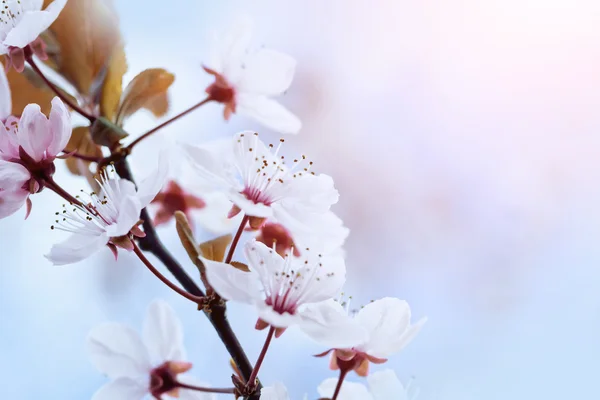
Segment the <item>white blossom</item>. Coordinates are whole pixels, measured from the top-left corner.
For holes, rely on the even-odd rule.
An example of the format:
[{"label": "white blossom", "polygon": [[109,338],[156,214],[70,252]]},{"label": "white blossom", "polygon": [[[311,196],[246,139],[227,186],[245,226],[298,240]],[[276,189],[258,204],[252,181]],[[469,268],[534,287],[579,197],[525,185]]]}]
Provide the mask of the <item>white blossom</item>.
[{"label": "white blossom", "polygon": [[105,323],[92,329],[87,340],[87,351],[94,366],[111,380],[95,393],[92,400],[140,400],[147,397],[158,398],[163,394],[182,400],[212,400],[217,398],[212,394],[177,388],[176,382],[205,386],[196,382],[191,378],[181,374],[188,371],[192,366],[186,359],[183,343],[183,332],[181,323],[170,306],[165,301],[156,300],[149,306],[141,337],[132,329],[126,325],[118,323]]},{"label": "white blossom", "polygon": [[[410,384],[405,388],[393,370],[383,370],[385,371],[375,372],[367,377],[368,388],[362,384],[348,381],[344,381],[338,395],[337,400],[416,400],[419,390],[410,388]],[[320,396],[330,398],[333,396],[338,380],[337,378],[329,378],[321,383],[318,388],[318,392]]]},{"label": "white blossom", "polygon": [[288,55],[273,50],[262,48],[254,52],[247,52],[252,33],[251,23],[247,20],[243,20],[236,24],[230,31],[217,41],[212,59],[204,68],[209,73],[215,77],[215,82],[207,88],[207,92],[212,100],[220,102],[225,105],[224,115],[227,120],[233,112],[246,115],[274,130],[282,133],[295,134],[301,129],[301,122],[297,117],[270,97],[282,95],[290,86],[294,75],[296,63],[294,59]]}]

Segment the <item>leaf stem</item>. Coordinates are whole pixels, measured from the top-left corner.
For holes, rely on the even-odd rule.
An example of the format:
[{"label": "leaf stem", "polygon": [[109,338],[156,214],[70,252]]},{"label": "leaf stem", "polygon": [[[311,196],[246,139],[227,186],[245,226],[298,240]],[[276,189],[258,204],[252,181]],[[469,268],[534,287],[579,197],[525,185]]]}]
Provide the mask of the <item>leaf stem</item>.
[{"label": "leaf stem", "polygon": [[56,85],[49,80],[39,68],[33,59],[33,55],[29,55],[25,58],[34,71],[46,84],[65,104],[85,118],[89,120],[91,124],[97,119],[85,111],[66,96],[62,92]]},{"label": "leaf stem", "polygon": [[203,100],[182,112],[178,114],[145,133],[136,139],[126,147],[129,151],[140,142],[166,126],[190,113],[200,107],[212,100],[209,96]]},{"label": "leaf stem", "polygon": [[179,287],[173,283],[161,273],[153,265],[145,256],[141,250],[136,243],[132,239],[133,247],[133,251],[149,270],[160,280],[166,285],[174,291],[183,297],[197,304],[201,304],[204,302],[205,298],[201,296],[196,296],[187,292]]}]

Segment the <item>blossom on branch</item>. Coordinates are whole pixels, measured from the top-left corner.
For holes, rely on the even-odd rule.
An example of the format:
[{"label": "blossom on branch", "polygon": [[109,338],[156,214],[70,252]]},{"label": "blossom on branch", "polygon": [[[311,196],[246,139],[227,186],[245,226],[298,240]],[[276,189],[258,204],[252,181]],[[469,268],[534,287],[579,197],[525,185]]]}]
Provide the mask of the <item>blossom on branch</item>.
[{"label": "blossom on branch", "polygon": [[[338,395],[337,400],[414,400],[418,397],[418,389],[411,390],[410,385],[405,388],[393,370],[383,370],[385,371],[375,372],[367,377],[368,388],[364,385],[359,383],[344,381]],[[318,388],[318,392],[321,397],[329,398],[333,395],[339,378],[329,378],[321,383]],[[279,398],[273,397],[274,400]]]},{"label": "blossom on branch", "polygon": [[31,208],[29,195],[40,192],[49,182],[55,170],[54,161],[58,154],[62,151],[71,137],[71,120],[70,113],[59,98],[55,97],[52,101],[52,108],[48,119],[37,104],[30,104],[25,107],[20,119],[13,117],[8,117],[5,122],[0,122],[0,218],[13,214],[25,204],[27,204],[27,216]]},{"label": "blossom on branch", "polygon": [[[327,318],[346,318],[346,324],[362,328],[366,333],[366,338],[349,346],[340,344],[334,345],[332,349],[318,355],[323,356],[332,353],[330,369],[354,370],[360,376],[368,376],[370,363],[381,364],[386,362],[388,357],[404,348],[418,333],[426,321],[426,318],[422,318],[415,324],[411,324],[411,311],[407,302],[396,298],[387,297],[372,302],[361,308],[354,317],[349,316],[344,308],[336,301],[323,302],[309,308],[306,313],[316,319]],[[327,344],[323,343],[330,346],[331,340]]]},{"label": "blossom on branch", "polygon": [[166,302],[158,300],[149,306],[143,328],[142,338],[132,329],[126,325],[115,323],[105,323],[92,329],[87,340],[87,349],[92,362],[99,371],[112,379],[95,393],[92,400],[140,400],[149,395],[153,398],[164,398],[165,395],[182,400],[215,400],[214,394],[205,393],[179,388],[178,382],[191,384],[190,378],[182,374],[192,369],[192,364],[187,362],[183,342],[183,330],[180,322],[173,310]]},{"label": "blossom on branch", "polygon": [[1,0],[0,5],[0,55],[6,54],[8,59],[8,67],[13,66],[19,72],[23,72],[26,55],[26,49],[42,59],[46,59],[45,44],[38,36],[52,25],[66,4],[67,0],[55,0],[42,11],[43,0]]},{"label": "blossom on branch", "polygon": [[231,142],[223,141],[203,146],[185,146],[186,151],[199,178],[213,189],[226,195],[234,203],[229,216],[233,216],[241,211],[250,217],[249,224],[252,229],[260,229],[264,224],[269,222],[281,225],[296,249],[310,247],[312,239],[322,243],[330,240],[340,247],[349,233],[337,216],[330,211],[331,206],[338,201],[339,195],[330,176],[323,174],[315,174],[311,171],[312,163],[302,156],[287,163],[285,157],[279,155],[283,139],[276,148],[272,145],[266,146],[254,132],[242,132],[235,135]]},{"label": "blossom on branch", "polygon": [[63,211],[56,213],[56,224],[51,228],[70,232],[71,236],[66,240],[53,246],[46,257],[55,265],[71,264],[82,260],[90,256],[105,246],[109,247],[117,258],[117,248],[133,250],[132,236],[143,237],[145,233],[139,228],[141,210],[147,206],[161,189],[166,178],[167,168],[160,168],[156,172],[151,174],[136,187],[131,181],[120,179],[114,171],[105,170],[97,179],[100,189],[99,193],[93,192],[81,199],[81,204],[75,204],[63,205]]},{"label": "blossom on branch", "polygon": [[263,48],[251,53],[247,52],[252,33],[251,24],[245,20],[239,22],[235,27],[218,41],[212,60],[204,67],[205,71],[215,77],[215,82],[206,89],[210,99],[224,104],[224,117],[227,121],[233,112],[246,115],[256,120],[262,124],[278,132],[289,134],[296,134],[301,128],[301,122],[296,116],[270,97],[283,94],[290,86],[294,75],[296,63],[294,59],[288,55],[272,50]]},{"label": "blossom on branch", "polygon": [[365,336],[362,328],[346,321],[344,318],[334,318],[327,320],[315,318],[306,318],[304,312],[305,306],[330,299],[338,292],[345,280],[345,267],[343,258],[338,256],[323,256],[307,250],[302,259],[289,255],[284,258],[272,249],[257,241],[250,241],[245,244],[245,254],[248,262],[249,272],[242,271],[228,264],[201,258],[206,268],[207,277],[210,284],[217,293],[225,299],[253,305],[258,313],[257,329],[263,329],[269,326],[276,328],[276,337],[280,336],[288,327],[295,325],[319,342],[333,343],[331,337],[335,338],[335,344],[339,341],[348,345],[364,340]]}]

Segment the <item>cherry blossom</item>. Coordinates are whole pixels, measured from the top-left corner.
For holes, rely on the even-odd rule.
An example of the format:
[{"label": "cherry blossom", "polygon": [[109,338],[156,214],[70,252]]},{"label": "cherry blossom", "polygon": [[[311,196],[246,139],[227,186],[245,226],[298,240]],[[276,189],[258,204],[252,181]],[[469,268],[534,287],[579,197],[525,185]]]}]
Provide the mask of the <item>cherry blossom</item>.
[{"label": "cherry blossom", "polygon": [[0,129],[0,219],[12,214],[27,203],[27,216],[31,208],[29,195],[37,193],[50,183],[55,170],[54,161],[57,156],[65,147],[71,136],[71,118],[69,112],[61,100],[56,97],[52,100],[52,108],[48,119],[37,104],[30,104],[25,107],[20,119],[11,116],[7,118]]},{"label": "cherry blossom", "polygon": [[302,238],[315,238],[318,233],[323,232],[318,241],[322,242],[325,236],[330,236],[339,244],[343,243],[348,232],[337,216],[330,211],[330,207],[338,201],[339,195],[330,176],[323,174],[315,174],[311,171],[312,163],[303,156],[286,163],[285,157],[278,155],[284,139],[282,139],[276,149],[273,145],[266,146],[254,132],[241,132],[234,136],[232,141],[221,141],[200,147],[188,145],[184,147],[200,179],[216,191],[226,194],[233,204],[230,217],[242,211],[251,218],[249,222],[252,229],[259,229],[267,221],[282,225],[293,238],[294,243],[300,239],[297,247],[307,247]]},{"label": "cherry blossom", "polygon": [[418,333],[426,321],[424,317],[415,324],[410,324],[411,314],[410,308],[407,302],[396,298],[387,297],[372,302],[360,309],[354,317],[348,315],[346,310],[336,301],[323,302],[306,310],[307,316],[312,314],[316,318],[336,319],[345,317],[348,325],[353,324],[364,329],[366,333],[366,339],[356,342],[352,346],[334,345],[332,349],[318,355],[324,356],[332,352],[331,369],[354,370],[359,376],[368,376],[369,363],[381,364],[386,362],[388,357],[404,348]]},{"label": "cherry blossom", "polygon": [[193,368],[191,363],[187,362],[183,342],[183,332],[181,323],[170,306],[165,301],[157,300],[149,306],[143,328],[142,337],[126,325],[118,323],[105,323],[92,329],[87,339],[87,350],[93,364],[102,373],[112,379],[95,393],[91,400],[139,400],[149,396],[153,398],[163,398],[167,396],[184,400],[211,400],[217,398],[212,394],[178,388],[178,383],[195,384],[190,377],[182,374]]},{"label": "cherry blossom", "polygon": [[0,55],[8,55],[9,66],[14,66],[17,71],[23,72],[27,50],[31,52],[42,59],[46,59],[45,45],[38,36],[52,25],[66,4],[67,0],[55,0],[42,11],[43,0],[2,0],[0,4],[1,9],[0,20]]},{"label": "cherry blossom", "polygon": [[137,189],[132,182],[118,177],[114,171],[106,170],[100,175],[97,181],[101,189],[98,194],[93,192],[81,200],[81,204],[64,205],[62,212],[56,212],[56,224],[51,228],[72,233],[67,240],[53,246],[50,252],[46,257],[55,265],[71,264],[85,259],[107,245],[116,257],[118,247],[128,250],[133,250],[130,235],[141,237],[146,236],[139,227],[141,210],[147,206],[161,189],[167,174],[167,168],[160,169],[141,182]]},{"label": "cherry blossom", "polygon": [[246,243],[244,250],[248,262],[249,272],[242,271],[227,264],[202,258],[206,268],[208,281],[217,293],[225,299],[253,305],[258,313],[257,329],[263,329],[270,325],[276,329],[276,336],[280,336],[289,326],[297,325],[307,334],[320,342],[335,343],[342,342],[348,344],[359,342],[365,338],[364,329],[343,318],[334,318],[304,317],[304,306],[325,301],[338,293],[345,280],[345,266],[342,256],[323,256],[309,251],[301,258],[290,256],[282,257],[272,249],[259,242],[253,240]]},{"label": "cherry blossom", "polygon": [[158,194],[151,203],[159,205],[159,208],[156,212],[154,219],[154,225],[157,226],[161,225],[172,219],[176,211],[180,211],[184,213],[189,220],[191,220],[191,211],[201,209],[206,207],[206,202],[201,198],[185,191],[178,183],[171,179],[167,184],[165,189]]},{"label": "cherry blossom", "polygon": [[206,89],[210,99],[225,104],[224,117],[227,121],[233,112],[246,115],[256,120],[262,124],[278,132],[289,134],[296,134],[301,128],[301,122],[296,116],[270,97],[281,95],[289,88],[293,79],[296,63],[294,59],[288,55],[272,50],[263,48],[253,52],[247,52],[252,33],[251,23],[247,20],[242,20],[237,24],[217,42],[212,59],[203,69],[215,77],[215,82]]},{"label": "cherry blossom", "polygon": [[[383,370],[385,371],[375,372],[367,377],[368,388],[364,385],[359,383],[344,381],[336,400],[416,400],[418,393],[418,389],[411,388],[410,384],[405,388],[393,370]],[[330,398],[334,393],[338,380],[337,378],[329,378],[321,383],[318,388],[318,392],[321,397]]]}]

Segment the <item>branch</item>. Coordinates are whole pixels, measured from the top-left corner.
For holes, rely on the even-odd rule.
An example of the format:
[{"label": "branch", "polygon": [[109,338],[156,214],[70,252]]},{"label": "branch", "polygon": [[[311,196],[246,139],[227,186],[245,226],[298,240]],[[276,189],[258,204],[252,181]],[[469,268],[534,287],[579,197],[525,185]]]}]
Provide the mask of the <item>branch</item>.
[{"label": "branch", "polygon": [[[141,219],[144,221],[143,226],[146,237],[138,239],[140,248],[153,254],[159,259],[183,287],[187,291],[193,295],[201,297],[205,296],[204,292],[201,290],[164,246],[160,240],[151,221],[148,211],[144,209],[141,214]],[[221,339],[230,355],[238,367],[244,379],[248,381],[252,374],[253,368],[251,364],[228,321],[226,313],[226,306],[219,304],[211,306],[210,310],[205,309],[204,313],[211,323]],[[115,166],[117,173],[123,178],[135,182],[128,164],[126,160],[120,160]],[[247,398],[250,400],[256,400],[260,398],[258,394]],[[260,382],[257,387],[258,393],[261,387]]]}]

